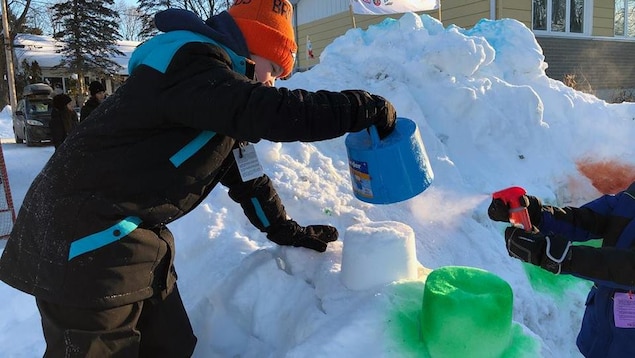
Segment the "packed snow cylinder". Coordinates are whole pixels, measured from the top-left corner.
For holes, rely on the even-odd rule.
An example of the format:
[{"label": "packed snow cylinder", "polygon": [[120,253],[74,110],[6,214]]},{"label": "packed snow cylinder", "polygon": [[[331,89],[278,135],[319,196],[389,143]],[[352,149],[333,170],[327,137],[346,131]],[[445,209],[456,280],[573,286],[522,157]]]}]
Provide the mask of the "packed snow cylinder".
[{"label": "packed snow cylinder", "polygon": [[513,298],[511,286],[498,276],[479,268],[456,266],[445,266],[432,271],[427,278],[425,283],[420,321],[420,330],[422,339],[431,358],[494,358],[503,356],[510,343],[512,335],[512,314]]},{"label": "packed snow cylinder", "polygon": [[380,140],[376,127],[371,125],[370,129],[348,134],[345,140],[354,195],[360,200],[370,203],[379,204],[391,204],[409,199],[419,194],[429,187],[433,179],[433,173],[416,123],[410,119],[399,117],[396,121],[394,131],[385,138]]},{"label": "packed snow cylinder", "polygon": [[346,231],[343,240],[341,276],[343,284],[348,288],[354,290],[362,290],[404,279],[417,279],[419,263],[416,258],[414,230],[409,226],[400,222],[384,221],[350,226]]}]

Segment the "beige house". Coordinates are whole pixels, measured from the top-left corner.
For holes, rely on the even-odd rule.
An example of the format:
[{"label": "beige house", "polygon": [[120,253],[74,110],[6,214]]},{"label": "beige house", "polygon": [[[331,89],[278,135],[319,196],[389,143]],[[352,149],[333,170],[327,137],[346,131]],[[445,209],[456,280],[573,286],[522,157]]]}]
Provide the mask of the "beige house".
[{"label": "beige house", "polygon": [[[619,90],[635,90],[635,66],[632,59],[635,54],[635,1],[631,0],[442,0],[440,9],[422,13],[441,20],[445,27],[452,24],[468,29],[482,19],[496,20],[506,18],[515,18],[532,30],[543,50],[548,67],[547,75],[554,79],[577,83],[575,88],[593,92],[600,98],[611,99]],[[297,71],[305,70],[318,63],[320,54],[327,45],[353,27],[365,29],[370,25],[381,22],[386,16],[360,15],[351,13],[349,0],[292,0],[295,10],[294,17],[299,48],[298,52]],[[313,58],[308,55],[307,40],[311,43]],[[399,18],[401,13],[390,17]]]}]

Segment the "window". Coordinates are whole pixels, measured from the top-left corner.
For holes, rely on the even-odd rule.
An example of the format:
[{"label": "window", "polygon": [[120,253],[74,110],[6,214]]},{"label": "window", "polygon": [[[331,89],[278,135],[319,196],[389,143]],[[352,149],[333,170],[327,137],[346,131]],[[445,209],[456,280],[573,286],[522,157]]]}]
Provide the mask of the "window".
[{"label": "window", "polygon": [[614,22],[615,20],[614,32],[615,36],[635,37],[635,0],[615,0],[615,15]]},{"label": "window", "polygon": [[51,107],[50,109],[51,100],[49,99],[31,99],[33,100],[29,100],[29,102],[31,109],[28,113],[41,114],[50,113]]},{"label": "window", "polygon": [[[533,0],[532,15],[532,26],[533,30],[547,31],[557,33],[584,33],[585,0]],[[626,0],[631,1],[635,2],[635,0]]]}]

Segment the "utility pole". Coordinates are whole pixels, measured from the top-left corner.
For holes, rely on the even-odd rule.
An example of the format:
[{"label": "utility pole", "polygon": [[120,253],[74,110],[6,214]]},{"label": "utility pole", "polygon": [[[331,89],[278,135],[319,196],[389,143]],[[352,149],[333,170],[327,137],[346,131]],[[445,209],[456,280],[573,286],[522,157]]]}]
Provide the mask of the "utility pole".
[{"label": "utility pole", "polygon": [[13,52],[11,40],[9,31],[8,12],[7,0],[0,0],[2,3],[2,19],[4,40],[6,60],[7,72],[6,74],[8,83],[10,104],[13,112],[17,107],[16,93],[15,80],[13,60]]}]

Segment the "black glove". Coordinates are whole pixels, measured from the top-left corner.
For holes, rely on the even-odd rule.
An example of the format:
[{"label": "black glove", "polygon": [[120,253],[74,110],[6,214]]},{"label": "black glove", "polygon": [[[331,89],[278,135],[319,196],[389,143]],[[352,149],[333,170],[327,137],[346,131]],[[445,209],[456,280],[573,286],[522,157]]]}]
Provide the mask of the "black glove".
[{"label": "black glove", "polygon": [[371,95],[371,96],[375,102],[376,114],[372,120],[377,129],[380,139],[383,139],[389,135],[393,131],[395,127],[396,115],[396,111],[393,105],[389,101],[384,98],[380,96],[375,95]]},{"label": "black glove", "polygon": [[539,233],[530,233],[516,227],[508,227],[505,231],[505,237],[506,245],[509,255],[531,264],[538,266],[555,274],[563,272],[569,272],[570,263],[571,261],[570,242],[564,238],[559,236],[549,236]]},{"label": "black glove", "polygon": [[351,104],[351,126],[349,129],[350,132],[356,132],[374,125],[376,126],[380,139],[382,139],[389,135],[394,129],[396,118],[396,110],[390,102],[381,96],[371,94],[365,91],[359,90],[346,90],[341,92],[347,96]]},{"label": "black glove", "polygon": [[[539,198],[533,196],[523,195],[520,199],[520,205],[527,207],[528,212],[532,225],[536,226],[539,225],[542,217],[542,204]],[[501,199],[496,198],[492,200],[488,208],[488,216],[492,221],[509,222],[509,211],[510,207]]]},{"label": "black glove", "polygon": [[279,245],[291,246],[308,248],[320,252],[324,252],[327,247],[327,243],[338,240],[338,232],[336,228],[328,225],[311,225],[303,227],[298,224],[293,220],[287,220],[267,229],[267,238],[275,243]]}]

